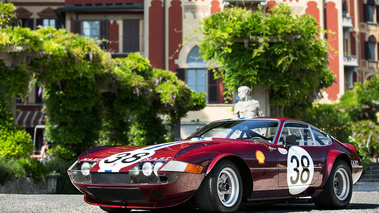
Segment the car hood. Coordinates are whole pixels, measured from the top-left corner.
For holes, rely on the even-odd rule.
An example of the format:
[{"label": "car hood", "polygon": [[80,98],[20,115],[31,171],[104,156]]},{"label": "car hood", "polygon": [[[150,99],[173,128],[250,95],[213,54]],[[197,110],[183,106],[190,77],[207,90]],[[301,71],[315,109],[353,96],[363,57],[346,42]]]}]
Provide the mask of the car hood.
[{"label": "car hood", "polygon": [[194,138],[192,139],[184,140],[159,144],[144,146],[120,146],[106,147],[105,149],[97,148],[100,151],[92,150],[88,150],[87,153],[91,153],[79,158],[79,161],[96,162],[98,163],[91,170],[91,172],[128,172],[136,163],[143,161],[162,161],[166,162],[175,158],[183,154],[205,146],[214,145],[222,143],[230,143],[224,141],[220,138]]}]

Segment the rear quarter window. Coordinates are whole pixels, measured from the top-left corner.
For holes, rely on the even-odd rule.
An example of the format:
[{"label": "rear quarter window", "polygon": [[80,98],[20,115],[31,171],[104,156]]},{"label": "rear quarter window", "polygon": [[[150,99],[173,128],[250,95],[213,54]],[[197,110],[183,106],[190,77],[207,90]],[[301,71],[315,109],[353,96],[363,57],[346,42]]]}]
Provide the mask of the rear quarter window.
[{"label": "rear quarter window", "polygon": [[329,145],[333,143],[333,141],[329,135],[327,134],[326,133],[314,128],[312,128],[313,136],[314,134],[315,145],[318,146],[324,146]]}]

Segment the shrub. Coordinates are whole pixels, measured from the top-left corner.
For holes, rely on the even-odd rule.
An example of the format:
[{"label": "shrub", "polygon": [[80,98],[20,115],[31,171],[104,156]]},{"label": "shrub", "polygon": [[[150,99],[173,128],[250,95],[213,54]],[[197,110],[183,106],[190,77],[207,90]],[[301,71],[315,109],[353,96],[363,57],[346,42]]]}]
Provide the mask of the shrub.
[{"label": "shrub", "polygon": [[364,164],[364,167],[367,168],[371,161],[371,158],[375,158],[379,157],[379,152],[378,154],[379,146],[379,126],[377,125],[373,122],[369,120],[364,120],[366,121],[359,121],[354,123],[353,125],[353,129],[352,134],[349,138],[349,142],[353,144],[357,147],[358,152],[361,157]]},{"label": "shrub", "polygon": [[25,171],[27,176],[32,177],[36,181],[47,180],[45,179],[48,173],[48,170],[46,166],[37,159],[35,158],[21,158],[23,159],[18,159],[17,162],[23,167]]},{"label": "shrub", "polygon": [[0,157],[13,158],[27,157],[32,152],[34,148],[32,142],[31,136],[25,130],[20,127],[18,127],[12,123],[13,117],[12,119],[12,114],[6,107],[6,102],[0,99]]},{"label": "shrub", "polygon": [[69,178],[67,172],[68,168],[73,164],[73,162],[64,160],[64,159],[57,157],[53,157],[47,161],[46,166],[47,167],[49,172],[53,174],[58,174],[62,175],[58,178],[57,183],[56,193],[61,194],[79,194],[80,192],[74,187]]},{"label": "shrub", "polygon": [[12,159],[8,159],[4,157],[0,157],[0,185],[4,185],[6,181],[10,180],[13,177],[19,178],[20,177],[24,177],[26,176],[26,172],[22,166],[16,160]]},{"label": "shrub", "polygon": [[314,104],[313,106],[307,109],[304,113],[300,114],[295,118],[309,123],[313,125],[330,134],[337,139],[342,142],[347,142],[349,137],[351,134],[351,126],[352,122],[348,114],[337,109],[337,106],[333,104]]}]

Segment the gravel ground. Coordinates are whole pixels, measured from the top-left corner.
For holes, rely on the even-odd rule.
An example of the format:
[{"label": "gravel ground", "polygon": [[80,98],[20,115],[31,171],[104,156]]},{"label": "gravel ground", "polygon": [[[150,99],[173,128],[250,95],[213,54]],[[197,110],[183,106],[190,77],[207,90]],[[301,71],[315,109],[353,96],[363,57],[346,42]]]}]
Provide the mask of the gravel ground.
[{"label": "gravel ground", "polygon": [[[87,213],[95,212],[103,213],[103,211],[98,207],[90,205],[84,202],[82,195],[60,195],[56,194],[52,195],[46,194],[32,195],[28,194],[0,194],[0,213],[6,213],[10,212],[31,213],[35,212],[37,213],[64,212]],[[323,212],[321,213],[338,212],[340,213],[345,212],[353,213],[357,212],[366,213],[379,212],[379,191],[375,190],[379,183],[376,184],[355,186],[352,199],[347,209],[341,210],[319,210],[312,204],[307,203],[287,204],[282,204],[259,206],[253,206],[238,212],[257,212],[261,213],[265,212],[297,212],[312,213]],[[177,212],[178,212],[178,209],[171,209],[167,210],[161,210],[155,212]],[[180,213],[189,212],[200,212],[190,209],[186,210],[180,209]],[[135,210],[132,212],[152,212],[145,210]]]}]

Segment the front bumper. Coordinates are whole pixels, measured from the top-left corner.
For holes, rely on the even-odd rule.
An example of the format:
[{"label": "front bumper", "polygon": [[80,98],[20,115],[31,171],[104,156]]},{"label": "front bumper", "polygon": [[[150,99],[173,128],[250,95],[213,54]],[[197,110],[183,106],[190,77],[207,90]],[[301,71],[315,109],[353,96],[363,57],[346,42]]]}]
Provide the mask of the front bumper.
[{"label": "front bumper", "polygon": [[[204,174],[184,173],[171,173],[176,175],[177,177],[176,181],[157,184],[131,184],[127,181],[121,181],[112,177],[121,176],[120,174],[110,174],[111,179],[107,179],[109,183],[105,183],[105,178],[98,184],[73,183],[81,192],[85,194],[85,201],[90,204],[107,207],[130,208],[158,208],[169,207],[181,204],[190,199],[199,187],[204,178]],[[124,180],[128,180],[126,176]]]}]

